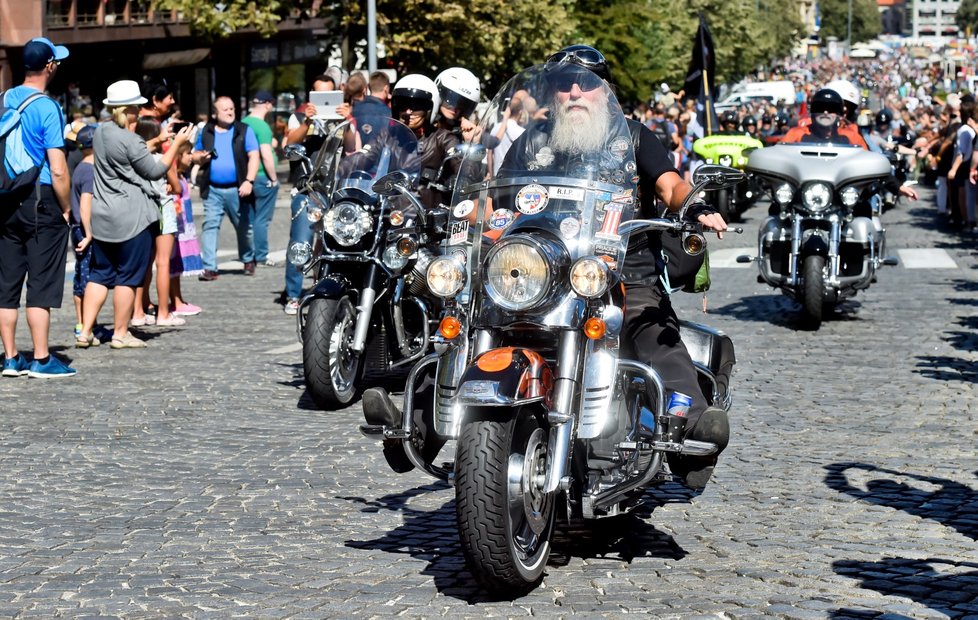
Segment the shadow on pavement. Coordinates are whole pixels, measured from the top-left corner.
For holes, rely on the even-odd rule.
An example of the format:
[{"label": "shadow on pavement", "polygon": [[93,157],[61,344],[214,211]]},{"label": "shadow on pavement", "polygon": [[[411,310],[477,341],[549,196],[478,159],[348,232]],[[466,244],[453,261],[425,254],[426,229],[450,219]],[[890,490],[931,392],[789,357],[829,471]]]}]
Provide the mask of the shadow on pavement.
[{"label": "shadow on pavement", "polygon": [[[516,599],[501,598],[482,589],[466,567],[459,543],[453,498],[434,511],[413,509],[408,505],[411,499],[426,493],[451,489],[446,482],[434,482],[402,492],[373,499],[351,496],[337,498],[362,505],[361,513],[375,513],[393,511],[400,513],[404,522],[379,538],[368,540],[346,540],[345,545],[352,548],[405,554],[429,562],[422,574],[432,576],[438,592],[471,604]],[[548,565],[556,570],[566,565],[574,558],[606,558],[630,562],[637,558],[648,557],[678,560],[688,555],[671,536],[646,523],[638,513],[572,527],[558,526],[554,536],[552,550]]]},{"label": "shadow on pavement", "polygon": [[[946,478],[902,472],[863,463],[850,462],[828,465],[825,481],[828,487],[874,505],[891,507],[918,517],[938,522],[973,540],[978,540],[978,490]],[[860,587],[891,596],[908,598],[952,618],[975,615],[978,596],[978,564],[931,558],[926,560],[891,557],[875,562],[839,561],[832,564],[835,573],[860,581]],[[880,610],[840,609],[831,614],[831,618],[868,618],[880,616]],[[849,479],[852,471],[859,471],[861,477],[869,476],[864,489],[857,486]],[[883,613],[912,613],[911,609],[897,609],[898,605],[887,605]]]},{"label": "shadow on pavement", "polygon": [[[710,314],[723,315],[743,321],[763,322],[797,331],[814,331],[807,325],[799,304],[780,294],[747,296],[727,305],[710,309]],[[856,313],[861,306],[859,301],[850,299],[839,304],[824,320],[829,321],[856,321],[861,319]]]},{"label": "shadow on pavement", "polygon": [[[896,471],[867,464],[851,462],[828,465],[825,481],[829,488],[875,505],[891,507],[919,517],[932,520],[954,529],[968,538],[978,541],[978,491],[971,487],[945,478]],[[849,478],[849,470],[859,470],[878,477],[865,482],[865,489],[857,487]]]},{"label": "shadow on pavement", "polygon": [[[975,610],[974,600],[978,599],[978,569],[978,564],[931,558],[922,560],[891,557],[874,562],[838,561],[833,564],[833,568],[838,575],[858,580],[861,588],[875,591],[885,595],[913,600],[951,618],[973,617]],[[880,616],[880,611],[849,609],[839,609],[830,614],[830,618],[874,618]],[[898,610],[900,604],[886,605],[887,617],[912,617],[913,609]]]}]

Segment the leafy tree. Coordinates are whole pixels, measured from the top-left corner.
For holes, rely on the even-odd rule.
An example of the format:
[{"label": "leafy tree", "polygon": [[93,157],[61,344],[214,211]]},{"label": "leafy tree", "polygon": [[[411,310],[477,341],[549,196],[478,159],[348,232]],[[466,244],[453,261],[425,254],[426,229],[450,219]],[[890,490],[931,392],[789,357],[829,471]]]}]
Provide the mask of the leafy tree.
[{"label": "leafy tree", "polygon": [[964,32],[970,31],[972,33],[978,32],[978,0],[961,0],[956,15],[956,23],[959,29]]},{"label": "leafy tree", "polygon": [[202,2],[198,0],[156,0],[155,6],[157,11],[178,10],[189,20],[191,29],[195,34],[208,38],[223,38],[238,30],[250,28],[254,28],[267,38],[277,33],[278,21],[297,3],[289,0],[285,0],[285,4],[280,0],[219,0],[215,2]]},{"label": "leafy tree", "polygon": [[[852,43],[869,40],[879,35],[882,30],[882,24],[878,8],[875,0],[851,0],[852,6]],[[821,19],[821,28],[820,33],[823,38],[833,36],[842,41],[846,39],[848,28],[848,0],[820,0]]]}]

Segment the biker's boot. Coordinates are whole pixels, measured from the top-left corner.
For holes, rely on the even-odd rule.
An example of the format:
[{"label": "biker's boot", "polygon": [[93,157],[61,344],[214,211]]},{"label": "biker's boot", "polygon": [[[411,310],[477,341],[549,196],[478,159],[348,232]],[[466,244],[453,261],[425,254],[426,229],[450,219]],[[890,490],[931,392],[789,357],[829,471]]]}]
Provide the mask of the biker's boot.
[{"label": "biker's boot", "polygon": [[685,432],[684,438],[716,444],[718,448],[717,452],[708,456],[693,456],[670,453],[667,456],[671,472],[683,480],[685,485],[693,489],[701,489],[705,487],[711,476],[719,455],[725,448],[729,441],[729,423],[726,411],[716,407],[709,407],[701,415]]},{"label": "biker's boot", "polygon": [[[374,387],[364,391],[362,398],[362,408],[365,420],[369,425],[385,426],[389,428],[400,428],[402,415],[384,388]],[[395,473],[405,473],[411,471],[415,467],[404,452],[401,439],[384,439],[383,444],[383,454],[388,464]]]}]

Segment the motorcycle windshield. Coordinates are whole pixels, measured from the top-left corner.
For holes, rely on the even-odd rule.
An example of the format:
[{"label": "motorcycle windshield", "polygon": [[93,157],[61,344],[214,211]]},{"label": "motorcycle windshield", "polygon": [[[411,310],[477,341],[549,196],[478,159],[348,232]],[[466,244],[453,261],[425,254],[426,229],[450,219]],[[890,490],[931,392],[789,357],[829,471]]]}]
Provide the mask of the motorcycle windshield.
[{"label": "motorcycle windshield", "polygon": [[[619,224],[632,218],[637,198],[637,174],[631,134],[618,101],[605,82],[586,69],[570,64],[553,64],[530,67],[509,80],[497,94],[482,117],[482,132],[505,137],[499,147],[488,153],[462,147],[463,158],[454,187],[445,253],[465,264],[469,277],[462,294],[463,299],[478,290],[485,271],[484,261],[494,247],[520,236],[546,240],[547,246],[561,256],[546,259],[566,263],[585,256],[600,256],[614,272],[621,268],[628,240],[617,233]],[[565,288],[559,280],[549,283],[553,290]],[[567,277],[556,270],[548,271],[552,277]]]},{"label": "motorcycle windshield", "polygon": [[421,161],[417,150],[418,142],[414,133],[402,123],[389,117],[369,116],[357,120],[357,128],[350,127],[347,132],[347,149],[351,146],[360,148],[341,159],[337,168],[334,190],[339,191],[353,189],[358,189],[369,195],[373,194],[372,185],[378,179],[392,171],[401,170],[416,178],[421,166]]}]

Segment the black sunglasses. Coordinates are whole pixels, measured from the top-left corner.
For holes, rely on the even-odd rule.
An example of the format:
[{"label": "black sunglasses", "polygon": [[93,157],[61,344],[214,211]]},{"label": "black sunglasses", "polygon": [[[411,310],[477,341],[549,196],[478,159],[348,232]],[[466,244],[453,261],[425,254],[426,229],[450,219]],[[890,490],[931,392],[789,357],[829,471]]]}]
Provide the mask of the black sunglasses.
[{"label": "black sunglasses", "polygon": [[557,75],[552,78],[552,82],[557,91],[564,92],[570,92],[576,83],[582,91],[590,91],[598,88],[604,83],[600,77],[589,71],[581,71],[579,72],[565,72]]}]

